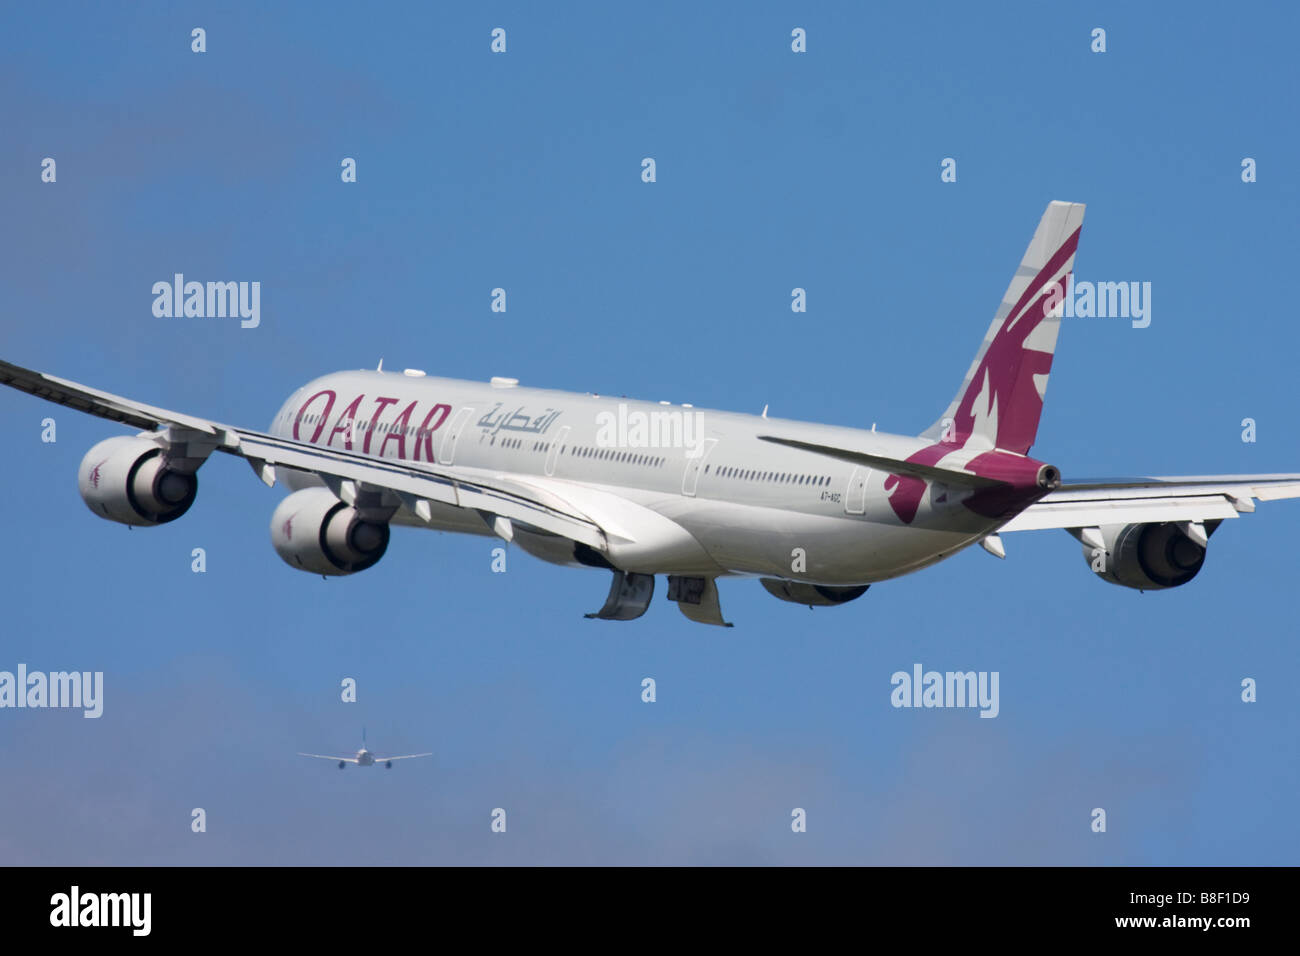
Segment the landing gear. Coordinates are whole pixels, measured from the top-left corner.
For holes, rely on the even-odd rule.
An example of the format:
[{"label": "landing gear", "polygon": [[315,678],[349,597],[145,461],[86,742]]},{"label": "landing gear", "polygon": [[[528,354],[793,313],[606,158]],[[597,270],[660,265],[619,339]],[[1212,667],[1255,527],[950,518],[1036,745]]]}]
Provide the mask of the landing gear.
[{"label": "landing gear", "polygon": [[[587,619],[632,620],[644,615],[654,592],[654,575],[614,570],[610,590],[601,611],[585,614]],[[715,578],[668,575],[668,599],[677,603],[680,610],[687,618],[695,622],[725,627],[735,626],[722,618]]]},{"label": "landing gear", "polygon": [[686,617],[696,622],[726,627],[734,627],[723,619],[715,579],[700,577],[688,577],[668,575],[668,599],[677,602],[679,608]]},{"label": "landing gear", "polygon": [[644,614],[653,595],[654,587],[654,575],[615,570],[610,590],[603,607],[598,612],[585,614],[587,619],[624,620],[632,620],[638,618]]}]

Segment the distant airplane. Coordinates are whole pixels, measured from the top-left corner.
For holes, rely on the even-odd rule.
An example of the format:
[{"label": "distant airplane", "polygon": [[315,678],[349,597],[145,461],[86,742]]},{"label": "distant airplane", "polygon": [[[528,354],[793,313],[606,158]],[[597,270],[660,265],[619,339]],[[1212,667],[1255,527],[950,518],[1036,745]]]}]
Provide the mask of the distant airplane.
[{"label": "distant airplane", "polygon": [[[869,585],[927,567],[975,544],[1003,558],[1003,532],[1064,528],[1080,542],[1090,569],[1106,582],[1144,591],[1182,586],[1200,572],[1210,536],[1225,519],[1256,510],[1253,501],[1300,497],[1300,473],[1063,481],[1057,467],[1027,456],[1038,428],[1084,213],[1082,204],[1049,203],[956,396],[938,421],[917,437],[724,412],[521,387],[510,377],[479,383],[378,370],[334,373],[299,388],[262,433],[162,409],[0,361],[0,382],[57,403],[149,431],[100,441],[82,460],[78,477],[81,496],[96,515],[128,525],[158,525],[181,517],[196,499],[198,469],[214,450],[244,458],[268,486],[282,476],[292,491],[271,515],[271,544],[289,566],[328,577],[369,569],[385,555],[392,524],[499,537],[555,565],[606,569],[613,577],[603,608],[587,617],[630,621],[647,610],[658,574],[667,576],[667,595],[691,621],[725,626],[715,581],[721,576],[756,578],[776,599],[811,606],[840,605],[862,596]],[[877,352],[859,361],[864,377],[880,362],[898,363],[900,343],[880,340],[898,321],[892,318],[876,333]],[[929,337],[952,334],[933,318],[922,318],[923,290],[918,290],[910,322],[925,323]],[[637,361],[634,347],[611,333],[608,362]],[[1186,384],[1171,367],[1167,389]],[[201,298],[202,285],[190,283],[184,294]]]},{"label": "distant airplane", "polygon": [[386,768],[391,769],[393,761],[433,756],[433,753],[425,753],[384,757],[373,754],[368,750],[365,739],[365,732],[364,727],[362,732],[363,742],[362,747],[352,757],[314,754],[299,752],[299,755],[322,759],[338,761],[338,769],[344,769],[346,764],[350,763],[360,766],[371,766],[381,762]]}]

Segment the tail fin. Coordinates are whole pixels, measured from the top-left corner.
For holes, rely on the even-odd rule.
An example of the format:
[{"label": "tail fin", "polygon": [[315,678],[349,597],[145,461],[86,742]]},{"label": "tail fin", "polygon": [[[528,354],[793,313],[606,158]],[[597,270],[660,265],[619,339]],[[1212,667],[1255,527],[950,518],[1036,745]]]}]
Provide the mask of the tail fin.
[{"label": "tail fin", "polygon": [[956,397],[940,420],[920,436],[949,445],[995,448],[1026,455],[1035,439],[1057,340],[1067,278],[1072,271],[1085,205],[1054,201],[1046,209]]}]

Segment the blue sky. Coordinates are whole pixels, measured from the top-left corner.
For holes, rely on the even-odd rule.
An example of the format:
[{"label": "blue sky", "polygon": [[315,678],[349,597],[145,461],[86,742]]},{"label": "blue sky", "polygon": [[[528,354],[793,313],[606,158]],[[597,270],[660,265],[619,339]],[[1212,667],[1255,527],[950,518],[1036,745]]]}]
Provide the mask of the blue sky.
[{"label": "blue sky", "polygon": [[[1182,5],[1176,15],[1124,5],[877,8],[846,4],[413,4],[382,7],[87,3],[8,6],[0,15],[1,358],[174,409],[261,428],[298,384],[337,368],[415,366],[436,374],[640,397],[917,434],[947,407],[1047,200],[1087,202],[1076,278],[1153,283],[1151,327],[1111,318],[1065,321],[1035,452],[1070,476],[1300,471],[1290,296],[1297,222],[1295,8]],[[556,569],[511,550],[507,574],[491,574],[491,540],[400,530],[374,570],[329,583],[288,569],[269,547],[267,524],[277,500],[240,461],[219,456],[202,469],[199,502],[181,522],[133,531],[93,518],[75,492],[76,465],[94,442],[125,429],[4,390],[0,668],[104,670],[105,714],[0,710],[0,862],[35,864],[653,863],[1294,864],[1300,856],[1293,588],[1300,503],[1274,502],[1218,531],[1202,574],[1184,589],[1143,595],[1096,581],[1064,531],[1008,536],[1005,563],[977,549],[832,610],[780,604],[750,580],[720,584],[729,631],[692,625],[662,596],[632,624],[584,621],[609,586],[605,572]],[[918,662],[938,670],[999,670],[1001,714],[891,709],[889,676]],[[262,282],[262,324],[154,318],[150,287],[174,275]],[[373,748],[437,754],[388,772],[343,772],[294,754],[354,750],[365,724]],[[339,702],[342,678],[359,680],[359,702]],[[1259,680],[1259,702],[1240,702],[1241,678]],[[807,809],[808,833],[791,833],[791,808]],[[489,311],[492,288],[507,289],[508,313]],[[1091,808],[1107,809],[1107,833],[1089,831]],[[357,159],[358,182],[340,182],[341,158]],[[789,311],[793,287],[807,289],[808,313]],[[958,182],[940,183],[942,158],[957,159]],[[507,53],[488,51],[492,28],[507,30]],[[58,442],[42,444],[40,420],[55,416]],[[492,808],[508,811],[507,833],[489,832]],[[808,53],[790,52],[792,28],[807,30]],[[191,808],[207,810],[207,833],[190,832]],[[193,27],[207,29],[207,53],[190,52]],[[57,183],[39,181],[44,157],[57,159]],[[207,573],[190,572],[193,547],[207,550]],[[658,681],[658,702],[640,702],[645,676]],[[1107,52],[1090,52],[1092,28],[1107,30]],[[1242,158],[1257,160],[1258,182],[1241,182]],[[657,160],[657,183],[639,178],[645,156]],[[1258,441],[1241,442],[1244,417],[1257,420]]]}]

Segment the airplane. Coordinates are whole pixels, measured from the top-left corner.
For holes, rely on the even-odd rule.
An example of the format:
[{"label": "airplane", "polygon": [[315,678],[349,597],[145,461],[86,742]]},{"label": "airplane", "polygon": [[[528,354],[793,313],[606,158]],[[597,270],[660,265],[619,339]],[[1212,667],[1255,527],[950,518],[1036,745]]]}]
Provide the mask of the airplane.
[{"label": "airplane", "polygon": [[1224,521],[1255,510],[1255,501],[1300,497],[1300,474],[1222,475],[1067,481],[1055,465],[1029,457],[1039,423],[1085,209],[1083,203],[1049,202],[959,389],[942,416],[918,437],[752,415],[519,386],[517,379],[495,377],[485,383],[433,377],[417,369],[342,371],[310,381],[285,400],[266,431],[251,430],[153,406],[1,361],[0,383],[144,431],[105,439],[90,449],[78,469],[79,490],[88,508],[105,519],[133,526],[161,525],[182,517],[196,500],[198,470],[215,450],[245,459],[268,486],[282,479],[291,492],[272,512],[272,547],[290,567],[330,578],[370,569],[385,555],[393,525],[493,536],[557,565],[605,569],[613,578],[603,606],[588,618],[627,621],[646,613],[658,575],[666,576],[668,596],[690,620],[725,627],[716,581],[723,577],[756,578],[775,598],[803,606],[837,606],[860,598],[873,584],[926,568],[975,544],[1003,558],[1005,533],[1062,528],[1079,541],[1091,570],[1105,582],[1142,591],[1183,587],[1201,571],[1210,537]]},{"label": "airplane", "polygon": [[349,763],[361,766],[371,766],[381,762],[387,769],[391,769],[393,761],[433,756],[431,752],[425,753],[384,757],[375,755],[369,751],[365,739],[366,735],[364,727],[362,733],[363,741],[362,746],[353,757],[323,755],[299,752],[301,756],[338,761],[338,767],[341,771]]}]

